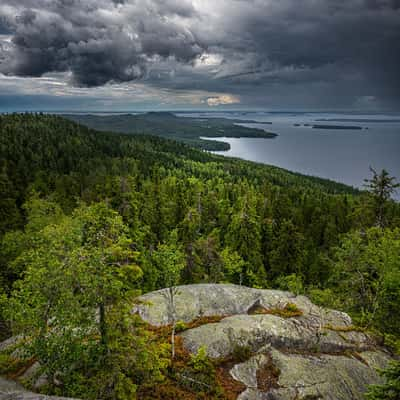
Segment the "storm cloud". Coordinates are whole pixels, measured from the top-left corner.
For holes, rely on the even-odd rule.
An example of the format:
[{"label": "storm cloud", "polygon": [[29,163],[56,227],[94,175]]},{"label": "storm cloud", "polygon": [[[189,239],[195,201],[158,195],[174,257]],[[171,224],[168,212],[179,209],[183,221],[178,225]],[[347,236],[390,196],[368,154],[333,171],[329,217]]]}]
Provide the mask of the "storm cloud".
[{"label": "storm cloud", "polygon": [[174,0],[155,2],[146,1],[62,0],[51,1],[45,0],[32,1],[26,0],[14,6],[15,2],[5,1],[5,5],[1,6],[0,13],[3,11],[2,19],[12,27],[12,45],[7,48],[7,58],[0,65],[0,73],[24,76],[40,76],[48,72],[70,71],[75,85],[99,86],[111,81],[119,82],[142,78],[146,71],[146,66],[159,57],[165,58],[173,57],[183,63],[189,63],[203,51],[193,34],[181,21],[191,16],[194,11],[190,3]]},{"label": "storm cloud", "polygon": [[[69,85],[93,87],[132,81],[172,93],[187,91],[204,92],[204,104],[212,106],[241,103],[249,107],[283,105],[311,107],[320,104],[326,107],[350,107],[359,106],[397,108],[400,104],[400,0],[146,0],[3,0],[0,6],[0,73],[9,76],[23,76],[38,77],[53,73],[63,73]],[[231,103],[222,99],[235,99]]]}]

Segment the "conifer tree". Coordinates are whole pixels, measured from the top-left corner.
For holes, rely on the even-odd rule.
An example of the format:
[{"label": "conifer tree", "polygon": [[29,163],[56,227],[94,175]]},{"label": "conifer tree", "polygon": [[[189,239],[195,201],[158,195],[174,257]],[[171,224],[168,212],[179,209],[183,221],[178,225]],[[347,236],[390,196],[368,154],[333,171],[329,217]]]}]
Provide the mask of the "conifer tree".
[{"label": "conifer tree", "polygon": [[365,186],[369,191],[371,195],[372,199],[372,205],[373,211],[375,215],[375,219],[376,225],[382,228],[386,226],[388,221],[386,215],[387,203],[390,199],[392,195],[400,185],[400,183],[397,183],[395,177],[390,176],[388,172],[384,169],[379,173],[371,167],[370,169],[373,175],[371,179],[365,179]]}]

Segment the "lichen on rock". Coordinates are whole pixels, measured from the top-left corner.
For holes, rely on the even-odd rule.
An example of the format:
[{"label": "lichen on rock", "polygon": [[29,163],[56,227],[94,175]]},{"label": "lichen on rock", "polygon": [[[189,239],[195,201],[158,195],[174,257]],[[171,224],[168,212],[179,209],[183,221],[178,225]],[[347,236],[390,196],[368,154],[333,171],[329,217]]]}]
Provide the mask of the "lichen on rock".
[{"label": "lichen on rock", "polygon": [[[197,285],[180,286],[175,300],[177,320],[188,322],[202,316],[218,316],[225,317],[214,323],[209,323],[186,330],[180,334],[185,348],[195,354],[201,346],[205,346],[209,357],[217,359],[232,357],[238,347],[251,349],[249,359],[237,363],[231,370],[232,377],[246,386],[246,390],[239,395],[238,400],[307,400],[314,399],[335,400],[362,399],[367,385],[381,381],[375,368],[384,368],[391,357],[384,349],[380,349],[373,337],[352,326],[351,318],[345,313],[316,306],[306,296],[297,296],[285,291],[255,289],[232,285],[203,284]],[[157,326],[169,324],[166,306],[162,290],[142,296],[142,303],[133,310],[149,323]],[[296,309],[296,313],[275,312],[285,309],[289,303],[291,309]]]},{"label": "lichen on rock", "polygon": [[[361,400],[368,384],[381,382],[376,369],[385,367],[391,356],[384,348],[380,348],[372,336],[352,326],[351,318],[345,313],[319,307],[304,296],[297,296],[285,291],[256,289],[227,284],[198,284],[178,287],[174,301],[175,307],[174,314],[176,321],[182,321],[179,336],[179,342],[185,352],[197,354],[200,348],[205,347],[207,356],[213,359],[214,364],[224,369],[228,377],[237,381],[240,388],[236,393],[245,388],[237,400],[346,400],[350,399]],[[157,331],[168,331],[171,319],[166,289],[140,296],[138,304],[132,310]],[[58,400],[63,398],[41,396],[26,391],[16,383],[0,379],[0,399],[15,400],[41,399]],[[14,338],[0,345],[0,350],[11,349],[21,338]],[[38,369],[34,364],[31,369],[25,370],[25,378],[35,376]]]}]

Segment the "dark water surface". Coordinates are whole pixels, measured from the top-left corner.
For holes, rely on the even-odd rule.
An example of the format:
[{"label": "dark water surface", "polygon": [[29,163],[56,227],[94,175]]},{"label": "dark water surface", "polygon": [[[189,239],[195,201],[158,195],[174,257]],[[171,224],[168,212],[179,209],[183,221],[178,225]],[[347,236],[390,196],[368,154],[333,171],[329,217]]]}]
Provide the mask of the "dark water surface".
[{"label": "dark water surface", "polygon": [[[279,134],[275,139],[225,138],[221,139],[231,144],[230,151],[216,153],[264,163],[281,167],[301,173],[327,178],[361,188],[364,179],[370,175],[369,166],[379,170],[384,168],[400,180],[400,117],[391,115],[322,114],[318,113],[295,114],[285,113],[211,113],[207,114],[190,114],[194,115],[249,119],[259,122],[254,124],[246,124],[246,126],[258,127]],[[355,125],[363,128],[358,130],[338,129],[313,129],[312,125],[321,123],[316,120],[325,119],[324,124],[351,126]],[[268,120],[271,124],[261,124]],[[335,121],[326,121],[333,118]]]}]

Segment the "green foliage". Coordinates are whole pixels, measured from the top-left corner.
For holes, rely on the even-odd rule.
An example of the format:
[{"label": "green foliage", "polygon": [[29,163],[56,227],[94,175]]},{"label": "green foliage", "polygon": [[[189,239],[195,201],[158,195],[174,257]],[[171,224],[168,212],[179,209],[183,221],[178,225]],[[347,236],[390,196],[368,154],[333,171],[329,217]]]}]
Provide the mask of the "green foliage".
[{"label": "green foliage", "polygon": [[206,373],[207,373],[214,368],[207,355],[207,351],[205,346],[202,346],[198,349],[197,354],[191,355],[190,361],[189,365],[193,368],[195,372]]},{"label": "green foliage", "polygon": [[[29,114],[0,115],[0,222],[0,335],[9,333],[9,328],[32,337],[27,354],[38,357],[47,373],[64,381],[61,388],[51,382],[50,391],[81,398],[132,398],[146,385],[162,381],[172,346],[161,346],[129,312],[131,299],[139,292],[197,282],[229,282],[257,287],[277,287],[298,293],[310,293],[315,302],[350,312],[358,322],[383,332],[386,341],[396,348],[399,338],[399,243],[400,205],[389,199],[397,183],[386,173],[378,174],[369,182],[370,193],[362,193],[339,183],[288,172],[279,168],[216,156],[176,142],[150,136],[97,132],[58,116]],[[216,378],[188,366],[187,377],[203,383],[178,378],[193,390],[192,384],[210,398]],[[175,321],[172,289],[170,319]],[[289,317],[300,312],[279,310]],[[163,115],[159,127],[172,117]],[[386,229],[370,228],[378,223]],[[187,127],[189,136],[198,134]],[[213,121],[220,127],[225,121]],[[174,329],[184,328],[177,322]]]},{"label": "green foliage", "polygon": [[78,398],[93,399],[111,399],[122,400],[135,399],[137,390],[141,385],[160,384],[164,382],[164,373],[169,363],[167,356],[168,347],[158,345],[150,333],[145,331],[141,325],[141,322],[135,319],[131,320],[126,315],[123,323],[119,312],[114,315],[119,319],[112,326],[109,339],[109,351],[107,355],[95,351],[87,361],[77,364],[71,373],[63,377],[63,388],[54,387],[53,392]]},{"label": "green foliage", "polygon": [[369,389],[365,396],[367,400],[396,400],[400,398],[400,361],[392,361],[389,365],[385,370],[381,370],[380,373],[386,382],[382,384],[378,385],[370,385]]},{"label": "green foliage", "polygon": [[395,177],[391,177],[388,172],[384,169],[379,173],[372,168],[370,168],[373,175],[371,179],[365,179],[365,186],[371,192],[370,206],[375,216],[376,226],[384,227],[387,225],[388,221],[387,209],[390,204],[389,201],[392,195],[400,185],[400,183],[397,183]]},{"label": "green foliage", "polygon": [[265,282],[266,274],[261,255],[261,226],[258,219],[256,204],[256,199],[254,193],[247,193],[244,197],[239,199],[239,210],[233,214],[231,222],[228,228],[226,239],[227,246],[236,251],[242,256],[245,263],[244,267],[243,284],[250,286],[265,286]]},{"label": "green foliage", "polygon": [[150,112],[145,114],[131,115],[132,114],[103,116],[87,115],[69,115],[68,118],[100,131],[105,131],[122,132],[131,134],[146,133],[180,141],[181,141],[191,146],[206,150],[228,150],[230,147],[228,143],[201,139],[200,137],[255,137],[272,138],[277,135],[260,129],[246,127],[236,124],[236,122],[244,122],[229,119],[219,118],[211,118],[203,119],[187,117],[180,117],[168,112]]},{"label": "green foliage", "polygon": [[242,284],[243,280],[243,276],[245,272],[245,267],[246,263],[236,250],[234,251],[228,247],[227,247],[222,251],[221,255],[224,271],[224,276],[227,281],[237,284]]},{"label": "green foliage", "polygon": [[13,184],[8,175],[6,166],[1,164],[3,164],[3,159],[0,163],[0,191],[1,195],[0,202],[0,236],[9,230],[18,227],[22,226],[22,220],[20,211],[18,208],[16,198],[17,192]]},{"label": "green foliage", "polygon": [[285,275],[278,277],[275,281],[276,284],[278,288],[283,290],[287,290],[295,294],[296,295],[303,294],[304,290],[303,281],[301,277],[295,274],[291,274],[289,275]]},{"label": "green foliage", "polygon": [[308,294],[312,302],[320,306],[326,307],[339,308],[340,308],[340,304],[338,304],[338,301],[337,296],[333,289],[329,288],[322,289],[313,287],[312,287],[308,290]]},{"label": "green foliage", "polygon": [[152,264],[156,267],[158,278],[156,282],[156,289],[174,286],[178,285],[179,283],[182,271],[185,265],[185,257],[181,247],[177,242],[175,235],[171,235],[173,236],[168,243],[159,245],[156,250],[152,252],[151,256]]},{"label": "green foliage", "polygon": [[396,354],[400,354],[400,336],[395,334],[385,333],[384,336],[384,342],[387,347],[391,348],[392,351]]},{"label": "green foliage", "polygon": [[194,258],[196,266],[195,270],[194,281],[205,282],[219,282],[223,277],[223,262],[221,254],[220,254],[218,237],[216,237],[216,233],[212,232],[207,238],[199,238],[194,244]]},{"label": "green foliage", "polygon": [[333,257],[334,271],[332,278],[332,288],[337,296],[341,301],[344,308],[352,312],[361,324],[374,326],[385,332],[400,335],[400,320],[398,316],[398,307],[400,303],[400,229],[389,230],[375,227],[362,232],[351,232],[343,238],[341,246],[337,248]]},{"label": "green foliage", "polygon": [[222,394],[222,390],[218,384],[216,377],[216,373],[214,365],[207,356],[206,348],[203,346],[198,349],[197,354],[191,355],[188,363],[188,367],[183,370],[179,375],[179,383],[184,387],[196,393],[199,397],[212,398],[220,398]]},{"label": "green foliage", "polygon": [[232,352],[232,356],[235,361],[240,362],[244,362],[248,360],[253,354],[253,353],[250,347],[246,345],[237,345],[239,344],[235,345]]},{"label": "green foliage", "polygon": [[296,274],[299,276],[303,273],[304,267],[304,262],[306,258],[306,249],[304,236],[294,224],[291,220],[284,219],[281,224],[277,227],[275,236],[272,245],[272,249],[269,256],[269,260],[271,267],[271,275],[275,278],[284,274]]},{"label": "green foliage", "polygon": [[25,230],[31,232],[38,232],[47,226],[58,222],[62,218],[63,212],[60,206],[56,202],[41,198],[35,191],[30,196],[28,200],[24,204],[22,208],[25,212],[27,221],[25,226]]},{"label": "green foliage", "polygon": [[175,327],[176,332],[182,332],[186,330],[187,328],[188,330],[187,324],[185,322],[181,321],[177,321]]},{"label": "green foliage", "polygon": [[57,224],[44,225],[41,211],[49,204],[36,199],[29,205],[28,226],[35,227],[35,241],[14,260],[16,264],[21,263],[26,267],[22,279],[17,281],[5,307],[5,313],[14,331],[30,337],[26,347],[29,355],[37,358],[48,377],[52,386],[56,376],[73,392],[80,388],[71,388],[77,375],[90,368],[95,375],[88,380],[98,389],[93,389],[94,398],[129,399],[135,393],[137,383],[153,380],[162,379],[160,368],[164,367],[156,347],[149,351],[143,329],[132,321],[130,299],[134,298],[134,287],[143,272],[133,263],[137,255],[130,247],[130,242],[126,234],[127,230],[118,214],[103,203],[80,207],[69,217],[60,215]]},{"label": "green foliage", "polygon": [[287,303],[285,307],[285,310],[290,313],[295,313],[299,311],[299,310],[296,304],[292,303]]},{"label": "green foliage", "polygon": [[17,372],[26,365],[27,361],[26,359],[22,358],[15,358],[11,356],[9,352],[3,353],[5,352],[1,353],[0,354],[0,374],[4,375],[8,375],[13,374]]}]

